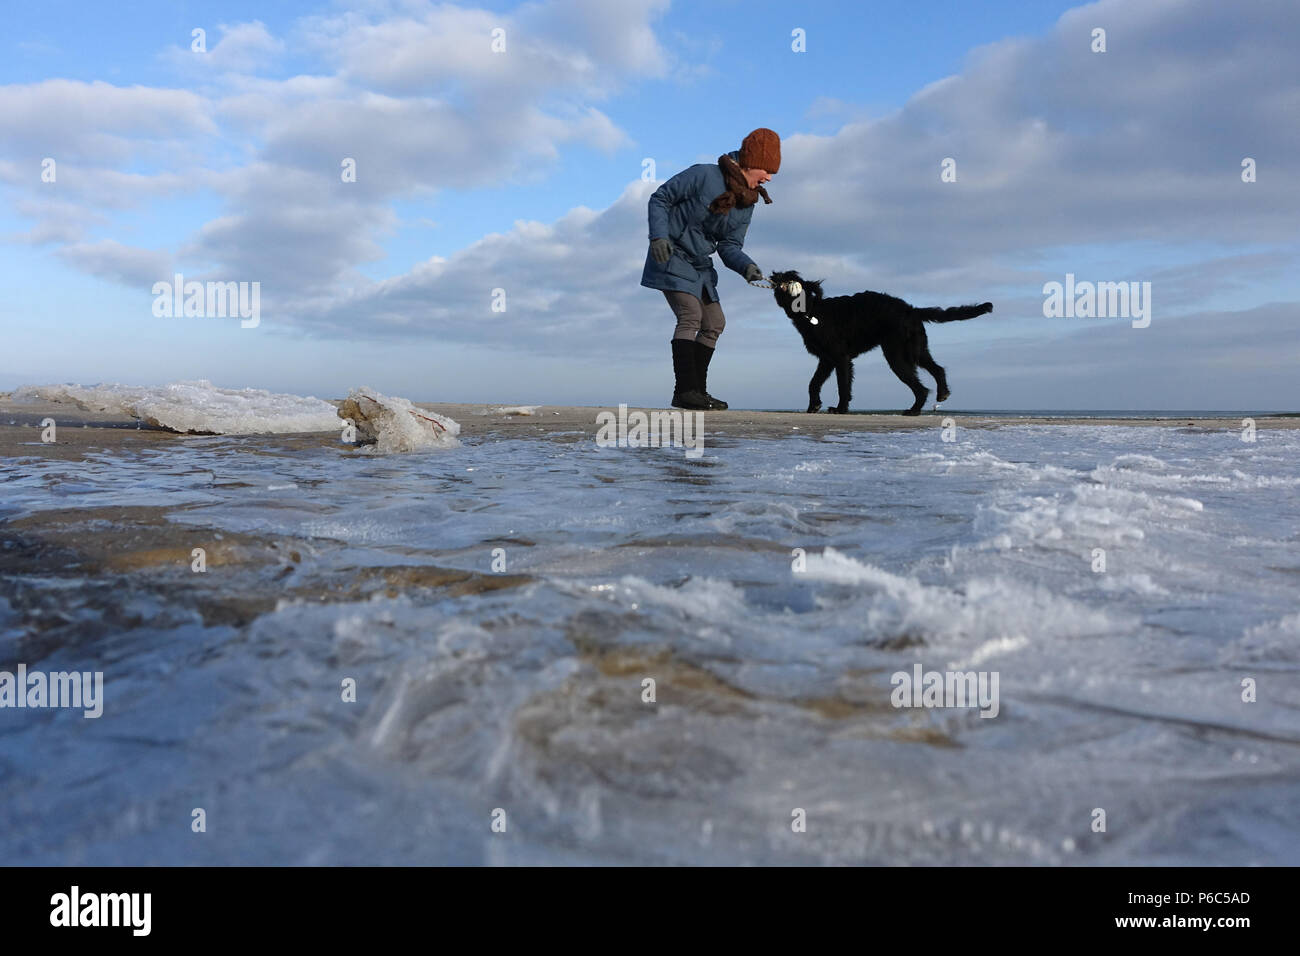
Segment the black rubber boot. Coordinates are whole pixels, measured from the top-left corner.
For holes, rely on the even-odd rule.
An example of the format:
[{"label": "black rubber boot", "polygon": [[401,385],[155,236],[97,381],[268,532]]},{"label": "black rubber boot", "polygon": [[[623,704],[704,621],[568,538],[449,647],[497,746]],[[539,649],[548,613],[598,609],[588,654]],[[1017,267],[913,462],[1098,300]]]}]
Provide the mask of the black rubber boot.
[{"label": "black rubber boot", "polygon": [[697,341],[693,343],[695,350],[696,391],[702,395],[710,409],[725,409],[729,407],[727,403],[708,394],[707,389],[707,371],[715,350]]},{"label": "black rubber boot", "polygon": [[707,398],[697,390],[696,382],[695,351],[696,343],[683,339],[672,339],[671,344],[675,384],[671,404],[674,407],[695,410],[706,410],[710,407]]}]

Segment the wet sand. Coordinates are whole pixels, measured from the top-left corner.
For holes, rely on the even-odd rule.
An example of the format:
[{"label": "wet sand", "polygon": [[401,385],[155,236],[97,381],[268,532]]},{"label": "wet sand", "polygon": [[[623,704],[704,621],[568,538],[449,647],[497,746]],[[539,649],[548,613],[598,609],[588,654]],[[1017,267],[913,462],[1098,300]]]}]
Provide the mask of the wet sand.
[{"label": "wet sand", "polygon": [[[856,412],[843,417],[825,412],[728,410],[704,412],[706,436],[741,438],[770,438],[800,435],[817,437],[844,432],[881,432],[942,427],[943,419],[952,414],[959,428],[997,428],[1012,425],[1094,425],[1189,428],[1200,430],[1241,430],[1242,418],[1084,418],[1025,416],[977,416],[939,410],[912,417],[897,414]],[[129,416],[78,409],[69,405],[49,403],[15,403],[0,393],[0,457],[34,457],[78,460],[95,451],[128,451],[160,446],[185,436],[144,425]],[[418,407],[451,417],[461,424],[461,437],[531,438],[572,441],[594,436],[601,411],[618,412],[617,406],[542,406],[531,416],[499,413],[497,404],[417,403]],[[310,446],[331,442],[330,433],[273,436],[281,447]],[[1255,419],[1257,429],[1300,429],[1299,416],[1260,416]],[[42,421],[48,417],[56,422],[56,442],[41,442]],[[654,408],[628,408],[648,412]]]}]

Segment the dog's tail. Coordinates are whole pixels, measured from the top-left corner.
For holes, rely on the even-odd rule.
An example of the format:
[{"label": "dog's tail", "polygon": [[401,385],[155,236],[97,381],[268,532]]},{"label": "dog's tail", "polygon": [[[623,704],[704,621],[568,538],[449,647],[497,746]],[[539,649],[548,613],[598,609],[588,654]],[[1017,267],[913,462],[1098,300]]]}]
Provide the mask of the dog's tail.
[{"label": "dog's tail", "polygon": [[970,305],[945,308],[913,308],[913,314],[922,321],[941,323],[962,320],[967,320],[993,311],[993,306],[991,302],[987,302],[977,305]]}]

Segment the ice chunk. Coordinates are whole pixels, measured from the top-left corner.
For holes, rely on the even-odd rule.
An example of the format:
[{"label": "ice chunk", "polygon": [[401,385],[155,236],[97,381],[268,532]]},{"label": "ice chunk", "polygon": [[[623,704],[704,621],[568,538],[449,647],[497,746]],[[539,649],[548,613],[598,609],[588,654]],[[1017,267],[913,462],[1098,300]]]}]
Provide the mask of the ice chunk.
[{"label": "ice chunk", "polygon": [[352,389],[336,413],[340,419],[350,419],[356,427],[358,442],[380,453],[396,453],[458,446],[459,423],[450,418],[416,408],[409,400],[385,395],[366,386]]},{"label": "ice chunk", "polygon": [[499,406],[482,409],[474,413],[478,415],[533,416],[537,415],[541,405],[518,405],[514,406]]},{"label": "ice chunk", "polygon": [[83,410],[122,413],[154,426],[178,432],[206,434],[274,434],[337,431],[339,427],[335,406],[323,400],[250,388],[236,389],[218,387],[206,380],[176,382],[161,386],[132,386],[117,384],[86,386],[71,384],[22,387],[13,392],[14,402],[44,402],[72,405]]}]

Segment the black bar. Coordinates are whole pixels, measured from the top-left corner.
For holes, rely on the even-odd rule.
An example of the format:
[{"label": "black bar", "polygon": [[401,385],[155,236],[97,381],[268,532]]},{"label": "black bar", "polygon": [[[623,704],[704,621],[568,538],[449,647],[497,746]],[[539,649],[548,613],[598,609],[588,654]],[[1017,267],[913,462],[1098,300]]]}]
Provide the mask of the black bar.
[{"label": "black bar", "polygon": [[[7,944],[26,939],[138,940],[222,942],[275,941],[309,944],[375,943],[377,931],[420,930],[431,946],[468,932],[486,942],[508,929],[572,939],[600,925],[625,932],[628,944],[667,943],[666,930],[696,926],[710,936],[723,930],[731,941],[752,937],[762,941],[787,932],[807,943],[833,928],[864,942],[906,931],[911,945],[1015,941],[1057,943],[1096,938],[1186,942],[1197,937],[1228,946],[1260,930],[1285,931],[1291,922],[1281,914],[1291,900],[1295,871],[1279,868],[1081,868],[1071,869],[995,868],[765,869],[684,869],[660,870],[421,868],[11,868],[0,870],[0,914]],[[84,910],[88,894],[149,893],[149,935],[136,936],[132,926],[51,926],[56,894],[68,896],[75,884]],[[1177,921],[1246,918],[1248,925],[1199,927]],[[1154,918],[1150,926],[1118,925],[1118,920]],[[125,909],[119,922],[132,923]]]}]

